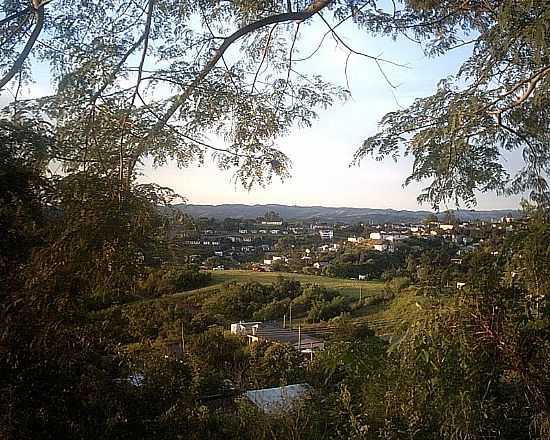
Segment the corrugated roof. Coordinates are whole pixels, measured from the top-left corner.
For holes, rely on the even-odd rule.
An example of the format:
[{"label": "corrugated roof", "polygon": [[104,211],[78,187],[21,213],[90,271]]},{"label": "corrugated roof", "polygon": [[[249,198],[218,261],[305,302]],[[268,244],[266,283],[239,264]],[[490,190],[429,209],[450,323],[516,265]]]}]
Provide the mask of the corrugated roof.
[{"label": "corrugated roof", "polygon": [[309,385],[305,383],[301,384],[297,384],[280,387],[247,391],[245,395],[250,401],[263,411],[270,413],[284,411],[290,409],[293,403],[305,396],[310,389]]},{"label": "corrugated roof", "polygon": [[[268,325],[262,325],[256,330],[255,335],[256,336],[269,340],[282,342],[290,344],[297,344],[299,339],[297,331]],[[319,344],[323,342],[318,339],[301,332],[301,345],[305,347],[311,344]]]}]

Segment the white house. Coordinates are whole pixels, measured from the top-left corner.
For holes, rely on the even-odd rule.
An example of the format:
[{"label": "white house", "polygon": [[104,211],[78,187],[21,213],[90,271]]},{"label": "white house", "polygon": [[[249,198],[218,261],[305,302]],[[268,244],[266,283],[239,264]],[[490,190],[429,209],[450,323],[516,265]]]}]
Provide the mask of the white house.
[{"label": "white house", "polygon": [[333,230],[329,229],[321,229],[323,230],[319,230],[319,234],[322,239],[333,239],[334,235]]}]

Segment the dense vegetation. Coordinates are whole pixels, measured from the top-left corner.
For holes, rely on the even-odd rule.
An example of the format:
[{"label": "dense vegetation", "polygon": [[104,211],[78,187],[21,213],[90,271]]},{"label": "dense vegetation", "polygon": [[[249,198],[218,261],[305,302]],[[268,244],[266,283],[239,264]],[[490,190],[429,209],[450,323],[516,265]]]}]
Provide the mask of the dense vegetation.
[{"label": "dense vegetation", "polygon": [[[4,0],[0,4],[0,91],[14,94],[0,118],[0,439],[297,439],[550,439],[550,249],[548,124],[550,8],[547,1],[485,0],[402,0],[388,3],[389,10],[376,1],[219,1],[127,0],[69,2]],[[367,139],[356,155],[398,156],[402,150],[415,157],[411,178],[431,180],[420,199],[438,206],[448,200],[473,202],[475,189],[530,193],[529,219],[502,242],[491,242],[465,259],[460,268],[449,268],[447,249],[433,249],[386,262],[383,269],[355,254],[333,266],[344,274],[356,262],[388,280],[385,296],[351,305],[336,291],[282,280],[269,287],[254,283],[229,285],[202,299],[197,292],[171,297],[172,293],[210,283],[196,268],[157,269],[153,256],[164,246],[159,208],[176,198],[170,189],[138,182],[139,166],[147,156],[160,165],[173,158],[181,166],[203,160],[207,151],[215,151],[218,165],[236,170],[236,179],[248,187],[288,173],[288,159],[273,142],[296,125],[310,125],[318,110],[350,94],[315,75],[303,75],[295,69],[293,54],[298,35],[314,17],[327,26],[329,35],[352,54],[358,53],[338,35],[336,28],[348,19],[365,32],[420,40],[430,55],[445,53],[460,45],[473,44],[473,53],[455,77],[442,81],[436,93],[384,118],[380,133]],[[218,325],[234,319],[277,317],[293,303],[307,321],[331,320],[333,334],[324,351],[308,363],[290,346],[278,344],[247,344]],[[302,382],[312,384],[311,397],[285,414],[267,415],[241,400],[225,408],[219,400],[248,389]],[[390,329],[398,341],[388,345],[352,315],[359,309],[380,307],[382,301],[401,323]],[[34,60],[51,69],[55,94],[22,101],[20,91],[36,73]],[[500,161],[503,151],[521,150],[525,166],[511,179]],[[241,57],[229,66],[228,48],[240,43]],[[211,132],[228,142],[225,147],[210,146],[206,141]],[[466,285],[461,290],[449,289],[458,274]],[[382,68],[386,60],[363,53]]]}]

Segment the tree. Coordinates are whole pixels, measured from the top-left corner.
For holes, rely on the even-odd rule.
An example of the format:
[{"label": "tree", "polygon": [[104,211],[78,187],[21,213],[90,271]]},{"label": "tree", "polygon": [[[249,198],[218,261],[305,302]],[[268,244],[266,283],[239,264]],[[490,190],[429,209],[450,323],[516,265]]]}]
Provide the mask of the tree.
[{"label": "tree", "polygon": [[274,343],[266,349],[261,361],[261,365],[263,380],[266,387],[282,386],[297,383],[303,379],[303,368],[302,370],[303,357],[300,352],[293,347],[286,344]]},{"label": "tree", "polygon": [[0,121],[0,280],[0,290],[8,292],[8,280],[13,280],[30,256],[32,249],[44,243],[43,235],[46,219],[45,208],[53,197],[53,189],[47,180],[45,174],[48,157],[48,151],[52,144],[52,138],[38,126],[35,130],[25,127],[20,127],[6,121]]},{"label": "tree", "polygon": [[[355,156],[356,164],[367,154],[398,157],[401,147],[416,160],[409,180],[433,179],[419,199],[438,205],[447,200],[475,202],[474,189],[516,192],[531,190],[533,198],[542,204],[547,198],[548,89],[550,82],[548,31],[550,12],[547,2],[487,1],[482,2],[402,0],[387,7],[375,1],[321,0],[290,2],[279,1],[201,2],[174,2],[167,0],[116,1],[107,8],[103,2],[93,1],[82,4],[31,0],[27,3],[3,1],[0,32],[3,38],[0,89],[13,85],[15,94],[32,73],[31,56],[51,63],[57,93],[34,103],[15,100],[12,106],[15,115],[28,110],[56,121],[59,138],[66,144],[65,159],[77,160],[80,166],[91,161],[116,163],[120,180],[129,184],[142,157],[150,154],[158,165],[173,157],[183,166],[194,160],[202,161],[207,151],[213,152],[222,168],[236,167],[236,178],[248,186],[288,172],[288,160],[272,143],[294,124],[308,125],[316,115],[314,109],[329,105],[335,97],[347,97],[347,90],[324,83],[319,76],[308,77],[297,70],[297,61],[315,55],[316,49],[300,58],[296,52],[300,33],[304,33],[313,19],[328,27],[319,44],[329,35],[352,55],[362,55],[383,67],[388,61],[357,51],[340,37],[336,27],[349,20],[366,33],[410,38],[424,44],[428,56],[436,56],[468,44],[474,51],[454,77],[443,80],[434,96],[419,99],[410,107],[384,116],[380,133],[366,140]],[[503,150],[524,149],[525,167],[512,178],[499,160]],[[214,131],[226,139],[227,147],[212,146],[205,137]],[[95,140],[111,138],[109,151],[96,151]],[[242,52],[237,60],[231,52],[237,45]]]},{"label": "tree", "polygon": [[[16,98],[12,106],[13,113],[29,111],[55,121],[59,140],[65,144],[65,154],[55,159],[71,161],[73,166],[82,167],[94,162],[114,165],[121,185],[128,187],[141,160],[149,154],[159,166],[172,157],[183,167],[194,160],[203,161],[206,151],[213,152],[220,167],[237,169],[235,178],[247,186],[268,181],[274,175],[287,176],[289,163],[286,156],[273,146],[273,139],[286,133],[293,124],[309,125],[316,114],[314,109],[328,106],[335,97],[346,97],[346,91],[322,81],[318,76],[307,77],[293,72],[292,54],[299,31],[313,16],[326,9],[336,15],[350,14],[349,6],[326,0],[292,3],[280,2],[174,2],[170,0],[142,0],[132,3],[120,0],[108,5],[99,1],[74,4],[63,2],[34,0],[26,5],[21,2],[3,2],[0,9],[4,14],[0,22],[1,46],[0,89],[27,81],[32,73],[31,55],[40,60],[52,62],[52,73],[57,93],[34,102],[19,102]],[[227,147],[217,147],[208,143],[207,134],[217,133],[226,141]],[[241,49],[242,58],[234,60],[230,49],[237,46]],[[128,80],[133,86],[122,85],[123,80]],[[98,149],[97,142],[107,147]]]},{"label": "tree", "polygon": [[[549,205],[547,178],[550,168],[549,144],[550,48],[549,39],[550,7],[547,2],[518,2],[513,0],[478,2],[449,1],[408,1],[397,16],[388,15],[382,29],[394,35],[403,33],[426,42],[427,55],[438,55],[464,45],[472,45],[473,52],[455,75],[441,81],[435,94],[417,100],[408,108],[387,114],[381,121],[379,133],[366,139],[355,155],[355,164],[370,153],[379,159],[388,156],[397,157],[403,152],[414,157],[413,170],[406,183],[428,179],[432,182],[417,199],[422,202],[431,202],[435,208],[446,201],[475,203],[474,190],[496,190],[502,193],[520,193],[530,190],[532,199],[542,205]],[[525,164],[512,178],[501,162],[504,151],[522,149]]]}]

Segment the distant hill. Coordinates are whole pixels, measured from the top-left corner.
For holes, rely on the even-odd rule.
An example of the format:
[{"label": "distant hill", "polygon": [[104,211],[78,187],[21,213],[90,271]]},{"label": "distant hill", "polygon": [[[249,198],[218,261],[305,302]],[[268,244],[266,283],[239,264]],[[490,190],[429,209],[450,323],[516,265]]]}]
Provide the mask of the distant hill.
[{"label": "distant hill", "polygon": [[[292,206],[276,204],[255,205],[233,204],[209,205],[178,204],[173,207],[194,217],[204,217],[220,219],[231,218],[253,219],[261,216],[270,211],[276,212],[284,219],[288,221],[292,220],[311,221],[353,223],[361,222],[377,224],[390,223],[415,223],[420,222],[433,212],[429,211],[417,211],[385,209],[309,206]],[[505,216],[520,217],[520,212],[516,210],[493,210],[489,211],[462,210],[454,212],[461,221],[500,219]],[[443,217],[443,213],[438,216]]]}]

